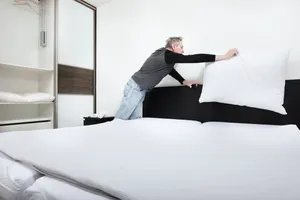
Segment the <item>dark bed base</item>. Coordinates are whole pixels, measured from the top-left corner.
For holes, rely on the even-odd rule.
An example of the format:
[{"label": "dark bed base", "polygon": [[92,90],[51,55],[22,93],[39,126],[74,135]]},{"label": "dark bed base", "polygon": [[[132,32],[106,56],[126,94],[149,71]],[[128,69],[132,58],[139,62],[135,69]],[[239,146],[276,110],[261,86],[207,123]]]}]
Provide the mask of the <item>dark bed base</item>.
[{"label": "dark bed base", "polygon": [[202,90],[202,86],[190,88],[182,86],[174,87],[157,87],[147,93],[143,106],[143,117],[150,117],[179,119],[196,120],[202,122],[214,121],[231,122],[243,123],[266,124],[282,125],[287,124],[296,124],[300,129],[300,80],[286,80],[285,93],[284,106],[287,111],[288,115],[281,115],[274,112],[270,111],[243,106],[239,106],[213,102],[200,104],[198,101]]}]

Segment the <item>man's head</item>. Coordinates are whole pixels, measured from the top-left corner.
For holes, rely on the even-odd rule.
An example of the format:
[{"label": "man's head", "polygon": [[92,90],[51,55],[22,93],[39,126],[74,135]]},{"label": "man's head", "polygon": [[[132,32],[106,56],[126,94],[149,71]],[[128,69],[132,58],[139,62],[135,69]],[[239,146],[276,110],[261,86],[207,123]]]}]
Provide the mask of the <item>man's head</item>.
[{"label": "man's head", "polygon": [[166,40],[166,44],[165,47],[170,50],[176,53],[183,54],[184,52],[182,41],[182,37],[170,37]]}]

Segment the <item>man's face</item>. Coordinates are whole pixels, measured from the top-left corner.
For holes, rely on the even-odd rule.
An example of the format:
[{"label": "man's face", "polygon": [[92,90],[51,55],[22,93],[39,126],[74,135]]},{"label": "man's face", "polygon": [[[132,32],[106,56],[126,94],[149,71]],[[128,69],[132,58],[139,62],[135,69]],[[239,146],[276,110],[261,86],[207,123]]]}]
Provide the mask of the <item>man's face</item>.
[{"label": "man's face", "polygon": [[174,52],[176,53],[183,54],[184,52],[183,46],[182,42],[177,42],[179,43],[174,43],[172,46]]}]

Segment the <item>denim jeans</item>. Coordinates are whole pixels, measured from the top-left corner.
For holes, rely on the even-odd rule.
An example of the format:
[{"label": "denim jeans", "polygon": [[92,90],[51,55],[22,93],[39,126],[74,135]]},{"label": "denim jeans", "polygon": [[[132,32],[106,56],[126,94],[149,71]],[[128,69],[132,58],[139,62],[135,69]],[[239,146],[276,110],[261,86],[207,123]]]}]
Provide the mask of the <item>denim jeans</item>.
[{"label": "denim jeans", "polygon": [[119,108],[115,116],[115,118],[117,118],[125,120],[133,119],[137,119],[142,117],[142,107],[145,96],[147,91],[142,89],[135,83],[133,79],[130,79],[127,83],[125,87],[123,92],[123,96],[120,107]]}]

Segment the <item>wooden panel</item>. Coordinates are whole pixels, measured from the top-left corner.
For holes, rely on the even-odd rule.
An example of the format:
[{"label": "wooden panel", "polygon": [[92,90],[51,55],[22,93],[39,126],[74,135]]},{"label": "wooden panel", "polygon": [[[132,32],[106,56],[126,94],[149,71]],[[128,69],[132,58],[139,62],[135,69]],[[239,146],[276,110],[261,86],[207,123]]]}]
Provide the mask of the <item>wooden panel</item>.
[{"label": "wooden panel", "polygon": [[61,94],[82,94],[93,95],[94,93],[94,70],[87,69],[75,67],[59,64],[58,65],[58,93]]}]

